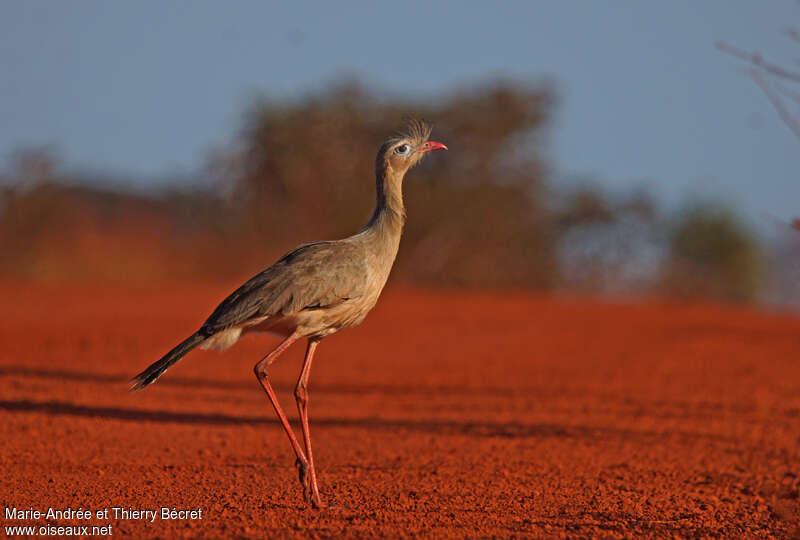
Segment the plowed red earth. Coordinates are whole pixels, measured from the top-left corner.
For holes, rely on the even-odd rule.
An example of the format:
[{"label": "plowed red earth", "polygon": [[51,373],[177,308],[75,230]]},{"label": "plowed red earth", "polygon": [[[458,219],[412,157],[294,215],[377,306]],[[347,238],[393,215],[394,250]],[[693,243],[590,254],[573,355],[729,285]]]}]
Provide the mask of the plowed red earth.
[{"label": "plowed red earth", "polygon": [[[233,284],[148,286],[134,290],[118,287],[5,284],[0,286],[0,401],[3,525],[110,526],[114,537],[142,538],[463,537],[608,538],[799,538],[800,530],[800,317],[730,308],[649,303],[613,304],[527,295],[426,292],[391,288],[362,326],[328,338],[320,346],[310,383],[311,427],[323,498],[331,507],[317,512],[303,505],[291,449],[253,375],[251,366],[277,342],[269,336],[249,336],[226,353],[195,351],[144,392],[129,394],[126,381],[198,326]],[[296,418],[292,392],[304,347],[297,345],[273,367],[272,376],[290,418]],[[5,509],[109,509],[108,519],[9,519]],[[112,509],[202,509],[202,519],[141,520],[114,518]]]}]

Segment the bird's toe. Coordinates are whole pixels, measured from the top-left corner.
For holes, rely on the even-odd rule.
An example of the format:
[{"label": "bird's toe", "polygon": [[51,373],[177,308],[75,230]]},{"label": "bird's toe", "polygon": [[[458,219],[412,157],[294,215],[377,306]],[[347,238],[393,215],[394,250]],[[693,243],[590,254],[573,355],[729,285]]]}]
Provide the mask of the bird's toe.
[{"label": "bird's toe", "polygon": [[303,498],[306,503],[312,502],[312,494],[310,482],[309,465],[298,458],[295,463],[295,465],[298,470],[298,478],[303,490]]}]

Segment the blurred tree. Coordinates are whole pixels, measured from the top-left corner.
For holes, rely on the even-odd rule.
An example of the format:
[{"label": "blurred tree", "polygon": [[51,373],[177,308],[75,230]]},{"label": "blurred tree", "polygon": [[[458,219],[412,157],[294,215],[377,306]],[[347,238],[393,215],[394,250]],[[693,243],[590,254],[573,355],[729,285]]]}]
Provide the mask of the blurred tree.
[{"label": "blurred tree", "polygon": [[554,210],[554,217],[561,230],[559,237],[560,285],[567,290],[599,294],[645,294],[653,290],[654,283],[653,277],[663,255],[663,237],[657,207],[647,192],[635,192],[628,194],[608,194],[596,186],[586,183],[562,194]]},{"label": "blurred tree", "polygon": [[758,298],[761,288],[763,271],[758,246],[743,224],[728,210],[711,205],[694,205],[677,220],[670,236],[669,253],[662,272],[662,286],[665,292],[682,297],[708,297],[724,301],[753,302]]},{"label": "blurred tree", "polygon": [[[783,62],[767,59],[759,52],[744,50],[724,42],[717,42],[717,48],[724,52],[744,61],[748,66],[748,73],[752,80],[759,86],[784,122],[796,136],[800,140],[800,70],[788,66],[788,62]],[[800,247],[796,242],[796,238],[788,238],[780,234],[769,246],[771,252],[768,256],[771,288],[770,303],[782,305],[790,304],[797,305],[800,292],[798,285],[798,269],[797,262],[800,258]],[[784,30],[785,36],[800,47],[800,27],[794,26]],[[800,231],[800,219],[795,218],[791,223],[780,223],[793,233]],[[800,58],[795,58],[795,64],[800,64]]]},{"label": "blurred tree", "polygon": [[410,111],[436,123],[435,138],[446,142],[451,151],[427,160],[408,177],[405,196],[409,218],[393,276],[405,282],[435,286],[546,288],[561,287],[593,293],[649,292],[654,282],[665,283],[665,290],[682,294],[709,294],[722,298],[752,299],[758,286],[759,266],[753,243],[732,216],[700,211],[698,216],[687,216],[671,238],[668,265],[660,266],[665,253],[664,225],[650,196],[638,192],[610,195],[589,185],[570,190],[549,188],[542,140],[554,98],[547,87],[500,82],[425,101],[380,100],[355,83],[345,82],[314,96],[277,104],[262,98],[246,110],[239,139],[213,153],[208,170],[218,181],[210,188],[179,188],[147,193],[126,191],[120,179],[63,173],[51,153],[36,149],[20,153],[0,179],[0,275],[55,279],[68,278],[126,280],[227,277],[241,279],[271,264],[279,255],[303,241],[347,236],[364,224],[374,206],[374,155],[385,136],[402,128],[402,117]]},{"label": "blurred tree", "polygon": [[395,274],[402,279],[434,285],[515,286],[549,287],[555,279],[555,238],[543,199],[545,167],[534,138],[543,130],[552,98],[547,88],[497,83],[442,99],[420,103],[379,101],[356,83],[345,82],[319,95],[290,104],[261,100],[248,110],[242,135],[233,148],[216,154],[214,166],[240,210],[242,230],[260,244],[275,247],[271,257],[303,240],[341,237],[355,232],[367,220],[374,200],[374,153],[384,138],[402,127],[402,117],[410,111],[437,124],[434,135],[452,148],[450,154],[427,160],[409,179],[405,194],[409,219]]}]

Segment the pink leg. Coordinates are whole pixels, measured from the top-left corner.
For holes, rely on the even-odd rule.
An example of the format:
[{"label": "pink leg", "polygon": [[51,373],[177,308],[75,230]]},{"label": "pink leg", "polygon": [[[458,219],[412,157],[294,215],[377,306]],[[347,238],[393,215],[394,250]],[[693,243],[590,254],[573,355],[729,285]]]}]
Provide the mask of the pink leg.
[{"label": "pink leg", "polygon": [[259,361],[254,367],[254,371],[257,378],[267,394],[268,397],[295,452],[297,459],[296,465],[298,468],[301,483],[304,487],[304,492],[307,490],[306,486],[308,482],[307,475],[310,465],[293,432],[285,414],[280,405],[276,395],[269,382],[267,370],[270,365],[301,336],[297,334],[292,334],[283,341],[279,346],[266,356]]},{"label": "pink leg", "polygon": [[307,410],[308,398],[308,392],[307,387],[314,353],[319,340],[309,339],[304,362],[295,390],[295,394],[298,411],[301,421],[305,450],[305,454],[308,460],[310,481],[310,485],[304,485],[304,495],[306,500],[310,499],[315,508],[321,507],[321,503],[318,488],[311,445],[310,433]]}]

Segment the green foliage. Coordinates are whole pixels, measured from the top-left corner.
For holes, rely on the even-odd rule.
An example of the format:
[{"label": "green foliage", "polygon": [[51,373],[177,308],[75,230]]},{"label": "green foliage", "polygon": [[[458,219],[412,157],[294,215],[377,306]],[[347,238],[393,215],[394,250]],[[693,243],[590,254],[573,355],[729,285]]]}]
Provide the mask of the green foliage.
[{"label": "green foliage", "polygon": [[672,230],[669,245],[669,255],[663,271],[662,284],[667,293],[684,297],[708,297],[720,300],[739,302],[752,302],[757,299],[761,288],[763,271],[757,243],[744,226],[730,210],[710,205],[696,205],[682,215]]}]

